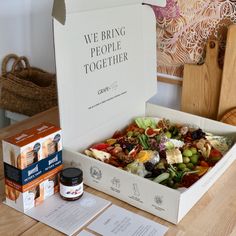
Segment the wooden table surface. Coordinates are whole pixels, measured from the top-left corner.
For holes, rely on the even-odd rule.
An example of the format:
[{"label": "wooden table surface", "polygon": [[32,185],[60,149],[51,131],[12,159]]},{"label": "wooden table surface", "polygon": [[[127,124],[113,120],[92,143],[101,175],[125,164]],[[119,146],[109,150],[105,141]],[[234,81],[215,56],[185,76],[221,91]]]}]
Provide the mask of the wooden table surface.
[{"label": "wooden table surface", "polygon": [[[86,191],[106,199],[124,208],[169,227],[169,231],[165,235],[170,236],[174,235],[181,236],[200,236],[204,235],[215,236],[224,236],[228,235],[232,236],[236,236],[236,161],[231,166],[225,173],[202,198],[190,211],[177,226],[127,204],[126,203],[112,197],[89,187],[86,187]],[[62,235],[61,233],[41,223],[36,221],[25,215],[3,204],[2,201],[4,198],[4,185],[1,144],[0,146],[0,236],[11,235],[22,235],[26,236],[31,235]],[[16,133],[39,123],[42,121],[48,121],[57,124],[59,123],[58,116],[58,111],[56,107],[50,110],[23,121],[0,130],[0,140],[8,136]]]}]

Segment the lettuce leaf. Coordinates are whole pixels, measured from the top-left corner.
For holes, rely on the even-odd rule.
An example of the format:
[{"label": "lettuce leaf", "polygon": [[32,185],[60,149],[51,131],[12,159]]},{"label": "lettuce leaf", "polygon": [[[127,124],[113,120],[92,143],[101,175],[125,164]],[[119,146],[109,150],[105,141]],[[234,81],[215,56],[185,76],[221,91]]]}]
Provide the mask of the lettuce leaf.
[{"label": "lettuce leaf", "polygon": [[136,117],[135,122],[139,128],[141,128],[145,129],[149,127],[155,129],[156,129],[156,121],[154,119],[150,118],[137,118]]}]

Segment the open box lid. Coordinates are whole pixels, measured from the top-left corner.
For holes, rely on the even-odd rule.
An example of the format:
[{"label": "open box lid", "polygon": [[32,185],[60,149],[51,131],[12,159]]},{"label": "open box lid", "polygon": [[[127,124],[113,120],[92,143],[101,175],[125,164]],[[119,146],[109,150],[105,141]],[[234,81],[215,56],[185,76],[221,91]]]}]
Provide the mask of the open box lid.
[{"label": "open box lid", "polygon": [[[154,14],[150,6],[142,5],[141,0],[55,0],[53,9],[55,50],[57,73],[58,92],[59,98],[60,122],[63,131],[64,143],[64,147],[70,147],[71,141],[82,137],[93,130],[106,124],[106,123],[124,116],[132,118],[131,116],[144,115],[145,109],[145,102],[156,93],[156,23]],[[165,6],[165,0],[151,0],[147,3],[154,3],[161,6]]]}]

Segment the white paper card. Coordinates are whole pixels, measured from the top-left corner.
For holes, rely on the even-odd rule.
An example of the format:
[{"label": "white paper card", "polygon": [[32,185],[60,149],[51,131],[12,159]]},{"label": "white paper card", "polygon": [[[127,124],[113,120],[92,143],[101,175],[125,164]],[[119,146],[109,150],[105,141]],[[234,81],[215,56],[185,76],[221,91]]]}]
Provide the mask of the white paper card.
[{"label": "white paper card", "polygon": [[84,192],[82,198],[76,201],[65,201],[57,194],[51,197],[44,201],[44,203],[26,212],[26,214],[31,217],[57,230],[62,232],[67,235],[72,235],[80,229],[98,214],[104,209],[110,205],[110,202],[101,198],[86,192]]},{"label": "white paper card", "polygon": [[143,217],[136,214],[114,205],[110,207],[94,221],[88,226],[89,229],[94,231],[104,236],[125,236],[129,235],[136,236],[162,236],[167,232],[168,228],[162,225]]},{"label": "white paper card", "polygon": [[87,231],[83,230],[76,236],[95,236],[95,235]]}]

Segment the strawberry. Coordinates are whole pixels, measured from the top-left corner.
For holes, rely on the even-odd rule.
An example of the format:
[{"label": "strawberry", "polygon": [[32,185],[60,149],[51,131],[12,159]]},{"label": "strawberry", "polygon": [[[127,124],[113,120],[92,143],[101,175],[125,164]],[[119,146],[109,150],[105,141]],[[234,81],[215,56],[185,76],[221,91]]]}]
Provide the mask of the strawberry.
[{"label": "strawberry", "polygon": [[222,157],[221,151],[220,153],[218,150],[214,149],[212,149],[210,153],[209,160],[209,164],[213,165],[217,163]]},{"label": "strawberry", "polygon": [[210,156],[210,158],[221,158],[222,156],[221,152],[215,149],[211,149]]}]

